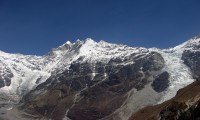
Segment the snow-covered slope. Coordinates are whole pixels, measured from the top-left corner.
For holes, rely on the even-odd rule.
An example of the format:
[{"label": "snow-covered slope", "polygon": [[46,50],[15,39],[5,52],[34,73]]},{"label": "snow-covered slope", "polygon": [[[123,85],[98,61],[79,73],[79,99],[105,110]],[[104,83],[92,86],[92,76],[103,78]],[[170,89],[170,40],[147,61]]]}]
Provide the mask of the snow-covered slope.
[{"label": "snow-covered slope", "polygon": [[196,36],[181,44],[175,47],[170,49],[171,50],[176,51],[180,53],[184,51],[185,50],[193,50],[198,49],[199,51],[200,41],[200,35],[198,36]]},{"label": "snow-covered slope", "polygon": [[1,117],[6,116],[7,116],[6,111],[13,107],[12,106],[12,105],[18,103],[21,98],[21,97],[39,84],[45,81],[50,75],[50,73],[41,70],[43,66],[43,58],[41,57],[25,55],[17,54],[9,54],[1,51],[0,54],[0,82],[4,84],[1,84],[0,93],[0,107]]},{"label": "snow-covered slope", "polygon": [[[38,78],[42,77],[46,77],[50,74],[46,72],[41,70],[43,67],[43,58],[41,57],[25,55],[17,54],[10,54],[2,52],[0,52],[0,58],[1,64],[6,67],[8,72],[6,73],[4,72],[6,69],[2,69],[2,77],[8,76],[9,75],[9,79],[11,79],[11,84],[1,88],[1,90],[5,90],[8,92],[14,92],[19,95],[21,95],[21,92],[25,91],[30,90],[37,84],[36,81]],[[38,84],[40,83],[42,82],[38,82]],[[12,76],[10,75],[9,74],[12,74]],[[43,78],[45,79],[47,78]]]}]

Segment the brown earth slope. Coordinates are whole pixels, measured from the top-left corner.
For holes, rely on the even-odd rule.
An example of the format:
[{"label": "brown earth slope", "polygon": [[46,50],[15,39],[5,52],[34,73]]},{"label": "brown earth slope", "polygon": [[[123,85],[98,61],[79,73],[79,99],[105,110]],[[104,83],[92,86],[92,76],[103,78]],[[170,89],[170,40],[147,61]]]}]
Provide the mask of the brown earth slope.
[{"label": "brown earth slope", "polygon": [[129,120],[200,120],[200,81],[196,81],[182,89],[180,89],[175,97],[161,104],[153,106],[149,106],[144,108],[133,114]]}]

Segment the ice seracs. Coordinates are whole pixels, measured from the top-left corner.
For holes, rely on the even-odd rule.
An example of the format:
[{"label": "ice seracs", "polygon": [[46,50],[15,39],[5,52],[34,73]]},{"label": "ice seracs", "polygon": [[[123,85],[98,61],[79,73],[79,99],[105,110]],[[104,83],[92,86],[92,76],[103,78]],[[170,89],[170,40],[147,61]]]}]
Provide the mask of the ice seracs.
[{"label": "ice seracs", "polygon": [[165,68],[164,66],[163,71],[167,71],[170,75],[169,80],[169,86],[166,91],[163,92],[163,96],[159,102],[157,103],[161,103],[165,101],[170,99],[175,96],[177,91],[182,88],[186,86],[194,81],[195,81],[190,70],[190,68],[183,63],[183,60],[181,60],[182,53],[183,51],[178,50],[173,52],[169,50],[156,50],[157,52],[161,54],[165,61]]}]

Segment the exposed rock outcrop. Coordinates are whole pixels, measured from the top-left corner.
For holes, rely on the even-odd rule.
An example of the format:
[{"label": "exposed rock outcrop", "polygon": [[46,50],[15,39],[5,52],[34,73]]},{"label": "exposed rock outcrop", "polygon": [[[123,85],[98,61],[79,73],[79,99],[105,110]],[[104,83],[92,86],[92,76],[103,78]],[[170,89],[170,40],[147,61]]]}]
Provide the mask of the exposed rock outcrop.
[{"label": "exposed rock outcrop", "polygon": [[0,88],[4,87],[5,86],[10,86],[12,77],[13,77],[13,74],[9,68],[1,61],[0,62]]},{"label": "exposed rock outcrop", "polygon": [[166,72],[164,72],[157,77],[153,82],[151,85],[156,92],[162,92],[168,88],[169,86],[169,77],[170,77],[169,73],[165,71]]},{"label": "exposed rock outcrop", "polygon": [[184,51],[182,55],[182,59],[183,59],[185,64],[188,65],[194,74],[194,77],[198,79],[200,76],[200,51],[198,50],[187,50],[185,51]]}]

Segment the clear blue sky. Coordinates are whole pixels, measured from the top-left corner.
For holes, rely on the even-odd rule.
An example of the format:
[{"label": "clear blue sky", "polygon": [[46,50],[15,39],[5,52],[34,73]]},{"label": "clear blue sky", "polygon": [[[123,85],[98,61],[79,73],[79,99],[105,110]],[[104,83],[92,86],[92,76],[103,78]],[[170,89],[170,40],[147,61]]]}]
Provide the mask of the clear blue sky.
[{"label": "clear blue sky", "polygon": [[173,47],[200,33],[200,0],[0,0],[0,50],[7,52],[16,53],[43,55],[54,48],[64,43],[68,40],[74,41],[78,39],[92,38],[97,41],[101,40],[105,40],[112,43],[120,43],[132,46],[155,47],[164,48]]}]

